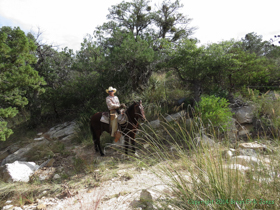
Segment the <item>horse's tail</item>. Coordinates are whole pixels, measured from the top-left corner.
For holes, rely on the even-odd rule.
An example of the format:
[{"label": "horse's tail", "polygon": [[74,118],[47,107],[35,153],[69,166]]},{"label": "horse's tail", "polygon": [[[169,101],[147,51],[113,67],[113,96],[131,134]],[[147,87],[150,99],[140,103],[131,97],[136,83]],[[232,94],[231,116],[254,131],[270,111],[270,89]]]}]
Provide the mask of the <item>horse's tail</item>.
[{"label": "horse's tail", "polygon": [[90,120],[90,128],[93,139],[93,140],[97,138],[94,130],[92,126],[91,119]]}]

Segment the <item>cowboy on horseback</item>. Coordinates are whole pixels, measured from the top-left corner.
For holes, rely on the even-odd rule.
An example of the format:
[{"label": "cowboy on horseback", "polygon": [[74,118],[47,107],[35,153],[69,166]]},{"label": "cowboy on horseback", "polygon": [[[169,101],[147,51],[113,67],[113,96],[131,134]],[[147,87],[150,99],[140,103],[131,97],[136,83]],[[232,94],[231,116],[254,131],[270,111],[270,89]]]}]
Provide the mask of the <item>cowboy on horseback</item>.
[{"label": "cowboy on horseback", "polygon": [[117,89],[110,86],[106,91],[106,92],[110,95],[106,97],[106,103],[108,108],[110,112],[110,119],[109,117],[110,122],[110,126],[111,136],[117,138],[116,136],[118,128],[118,117],[119,111],[118,109],[124,105],[120,105],[120,103],[118,97],[114,95],[116,93]]}]

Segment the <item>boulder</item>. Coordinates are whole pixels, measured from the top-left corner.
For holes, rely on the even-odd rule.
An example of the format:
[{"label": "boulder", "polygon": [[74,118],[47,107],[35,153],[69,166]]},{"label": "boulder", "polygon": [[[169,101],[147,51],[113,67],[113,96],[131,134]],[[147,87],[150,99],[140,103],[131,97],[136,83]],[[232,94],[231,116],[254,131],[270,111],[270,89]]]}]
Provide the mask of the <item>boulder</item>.
[{"label": "boulder", "polygon": [[233,109],[233,111],[235,114],[236,119],[240,124],[247,123],[252,123],[253,121],[254,115],[254,111],[255,107],[251,105],[251,106],[238,107],[238,108]]},{"label": "boulder", "polygon": [[33,162],[16,161],[13,163],[8,163],[1,167],[0,172],[1,177],[4,182],[28,182],[31,175],[40,167]]},{"label": "boulder", "polygon": [[165,118],[166,121],[168,122],[181,119],[183,117],[187,114],[186,113],[185,111],[183,111],[173,114],[169,115],[166,117]]},{"label": "boulder", "polygon": [[195,138],[194,141],[194,142],[196,146],[201,145],[212,147],[217,145],[216,144],[215,141],[211,139],[207,136],[203,134],[204,135]]},{"label": "boulder", "polygon": [[155,120],[150,122],[149,121],[149,125],[153,128],[158,128],[160,125],[160,120]]},{"label": "boulder", "polygon": [[0,152],[0,160],[3,160],[4,159],[9,155],[15,152],[19,149],[19,146],[15,144],[12,145],[8,147],[3,151]]},{"label": "boulder", "polygon": [[68,140],[74,137],[77,132],[78,128],[79,130],[78,126],[75,121],[71,121],[73,122],[66,122],[62,124],[60,124],[56,126],[51,128],[48,132],[44,133],[45,138],[47,136],[52,139]]},{"label": "boulder", "polygon": [[30,150],[43,145],[47,145],[49,142],[49,141],[45,139],[45,140],[40,141],[29,144],[22,148],[18,150],[12,154],[9,155],[2,161],[1,166],[5,165],[7,163],[12,163],[16,161],[26,161],[27,159],[26,155],[28,154]]}]

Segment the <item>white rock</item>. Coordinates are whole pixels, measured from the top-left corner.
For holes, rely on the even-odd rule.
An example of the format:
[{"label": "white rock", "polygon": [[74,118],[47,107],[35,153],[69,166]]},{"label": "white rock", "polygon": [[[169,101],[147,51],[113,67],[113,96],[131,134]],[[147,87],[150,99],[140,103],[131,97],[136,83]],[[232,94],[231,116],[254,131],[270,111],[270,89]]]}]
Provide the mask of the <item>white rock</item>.
[{"label": "white rock", "polygon": [[248,167],[238,164],[232,164],[228,165],[224,165],[223,168],[235,170],[238,170],[242,172],[243,173],[246,171],[250,170],[250,167]]},{"label": "white rock", "polygon": [[255,157],[249,156],[236,156],[232,158],[232,163],[238,164],[246,166],[251,165],[257,166],[257,165],[261,164],[261,160]]},{"label": "white rock", "polygon": [[231,150],[227,150],[223,152],[223,155],[225,159],[231,159],[233,156],[233,152]]},{"label": "white rock", "polygon": [[37,170],[39,166],[32,162],[15,161],[14,163],[9,163],[5,165],[2,169],[1,173],[2,177],[5,182],[27,182],[29,181],[29,177],[33,174],[35,170]]},{"label": "white rock", "polygon": [[263,150],[261,149],[266,149],[267,147],[266,145],[255,143],[257,142],[251,142],[247,143],[242,143],[238,145],[239,148],[250,149],[261,150],[259,149]]},{"label": "white rock", "polygon": [[13,210],[22,210],[22,208],[20,207],[14,207]]},{"label": "white rock", "polygon": [[46,139],[44,137],[40,137],[38,138],[34,138],[35,141],[40,141]]},{"label": "white rock", "polygon": [[7,205],[3,207],[2,210],[8,210],[12,209],[13,205]]},{"label": "white rock", "polygon": [[44,133],[41,132],[36,134],[38,135],[39,136],[40,136]]}]

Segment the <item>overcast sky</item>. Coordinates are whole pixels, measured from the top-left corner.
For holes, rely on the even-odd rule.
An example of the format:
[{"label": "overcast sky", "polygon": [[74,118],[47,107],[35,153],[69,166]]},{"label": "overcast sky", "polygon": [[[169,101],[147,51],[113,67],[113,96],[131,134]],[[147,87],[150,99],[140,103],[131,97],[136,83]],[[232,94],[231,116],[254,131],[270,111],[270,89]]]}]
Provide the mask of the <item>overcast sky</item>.
[{"label": "overcast sky", "polygon": [[[96,26],[100,25],[106,21],[106,15],[109,13],[108,8],[123,1],[121,0],[0,0],[0,27],[5,26],[18,26],[26,32],[32,31],[36,32],[39,26],[43,34],[43,38],[50,44],[56,44],[61,48],[66,46],[75,51],[80,49],[80,45],[86,34],[92,34]],[[268,40],[274,36],[280,34],[280,23],[279,12],[280,0],[184,0],[180,1],[185,5],[181,12],[193,19],[190,25],[198,28],[193,36],[199,39],[202,44],[212,43],[232,39],[230,38],[239,39],[243,37],[248,33],[255,32],[259,35],[262,35],[264,40]],[[152,0],[151,7],[156,3],[162,2],[161,0]]]}]

